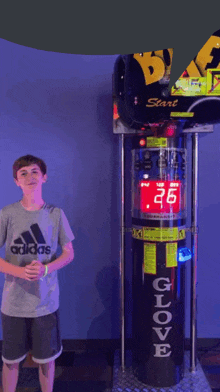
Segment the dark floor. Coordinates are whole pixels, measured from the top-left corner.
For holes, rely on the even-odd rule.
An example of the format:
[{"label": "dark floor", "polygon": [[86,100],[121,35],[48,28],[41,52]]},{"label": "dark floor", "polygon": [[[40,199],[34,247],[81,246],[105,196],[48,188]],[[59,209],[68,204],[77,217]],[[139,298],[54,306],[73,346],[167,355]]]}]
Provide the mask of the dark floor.
[{"label": "dark floor", "polygon": [[213,392],[220,392],[220,349],[219,344],[215,349],[209,350],[198,351],[198,359],[201,365],[206,377]]},{"label": "dark floor", "polygon": [[[53,392],[110,392],[112,388],[112,375],[114,358],[114,354],[103,354],[99,352],[98,353],[94,352],[83,351],[78,353],[67,352],[63,352],[60,357],[56,361],[55,376]],[[24,361],[20,363],[19,377],[16,392],[41,392],[38,374],[38,365],[32,361],[30,354],[29,354]],[[0,392],[2,392],[2,361],[0,358]]]},{"label": "dark floor", "polygon": [[[56,361],[56,365],[54,387],[53,392],[110,392],[113,385],[112,379],[113,373],[113,354],[106,354],[98,352],[93,352],[84,351],[76,353],[64,352]],[[217,349],[198,351],[198,358],[211,388],[213,392],[220,392],[220,347],[215,348]],[[34,363],[29,355],[20,365],[19,379],[16,391],[19,392],[41,392],[38,376],[38,365]],[[1,379],[0,381],[0,392],[2,392]],[[2,368],[2,361],[1,363],[1,370]]]}]

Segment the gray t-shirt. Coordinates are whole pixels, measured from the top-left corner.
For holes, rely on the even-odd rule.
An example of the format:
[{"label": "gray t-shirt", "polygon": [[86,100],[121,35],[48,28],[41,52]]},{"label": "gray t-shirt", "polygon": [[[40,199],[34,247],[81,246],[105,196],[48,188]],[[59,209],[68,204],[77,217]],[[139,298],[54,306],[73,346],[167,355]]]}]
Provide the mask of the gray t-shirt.
[{"label": "gray t-shirt", "polygon": [[[0,210],[0,249],[5,243],[5,260],[15,265],[23,267],[35,260],[40,260],[44,265],[49,263],[57,258],[56,253],[58,244],[62,247],[75,238],[65,215],[62,209],[45,203],[41,209],[36,211],[28,211],[22,206],[20,201],[6,206]],[[42,316],[55,312],[59,307],[59,285],[56,270],[41,280],[32,282],[6,274],[2,297],[1,312],[7,315],[17,317],[25,317],[30,318]]]}]

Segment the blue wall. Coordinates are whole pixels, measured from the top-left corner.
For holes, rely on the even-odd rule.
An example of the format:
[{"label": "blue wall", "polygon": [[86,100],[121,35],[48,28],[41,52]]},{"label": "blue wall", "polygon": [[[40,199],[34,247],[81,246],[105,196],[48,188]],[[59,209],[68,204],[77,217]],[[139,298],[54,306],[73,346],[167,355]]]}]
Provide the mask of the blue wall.
[{"label": "blue wall", "polygon": [[[39,156],[46,162],[48,169],[48,182],[43,185],[43,196],[44,200],[57,206],[64,210],[76,238],[73,242],[75,253],[75,261],[59,271],[61,328],[62,339],[102,339],[119,338],[120,334],[119,264],[120,250],[120,146],[119,137],[113,134],[112,123],[112,72],[117,55],[96,56],[64,54],[41,51],[0,40],[1,61],[0,72],[0,179],[3,190],[0,194],[0,208],[21,199],[21,191],[14,183],[12,173],[12,164],[18,157],[28,154]],[[220,125],[214,127],[214,133],[200,137],[199,146],[199,212],[198,291],[198,337],[220,337],[220,303],[219,294],[220,280],[219,245],[220,191],[219,171],[220,163]],[[131,295],[131,234],[126,234],[127,255],[126,284],[128,322],[127,326],[128,336],[131,337],[131,319],[130,315]],[[186,337],[189,337],[190,271],[188,261],[187,266],[186,327]],[[188,135],[188,175],[190,192],[190,180],[191,140]],[[0,301],[5,276],[0,274]],[[189,193],[188,200],[188,225],[190,225],[190,197]],[[128,179],[126,192],[128,202],[130,193]],[[129,177],[130,158],[128,154],[127,168]],[[4,257],[4,246],[0,251],[0,257]],[[3,338],[0,324],[0,339]],[[127,225],[130,225],[127,212]],[[188,234],[188,246],[191,238]]]}]

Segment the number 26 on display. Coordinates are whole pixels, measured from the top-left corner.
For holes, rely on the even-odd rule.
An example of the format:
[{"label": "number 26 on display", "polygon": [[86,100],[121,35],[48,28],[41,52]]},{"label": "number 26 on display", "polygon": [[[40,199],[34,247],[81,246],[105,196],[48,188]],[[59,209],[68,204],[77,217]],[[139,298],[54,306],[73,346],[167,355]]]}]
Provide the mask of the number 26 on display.
[{"label": "number 26 on display", "polygon": [[[175,181],[175,183],[170,181],[166,181],[159,183],[155,181],[141,181],[141,208],[142,212],[154,213],[167,212],[169,213],[172,205],[172,211],[178,213],[180,210],[180,204],[179,206],[180,198],[180,182]],[[177,194],[174,193],[177,191]]]},{"label": "number 26 on display", "polygon": [[[175,204],[177,199],[177,196],[171,193],[177,190],[177,188],[172,188],[168,189],[168,196],[166,200],[167,203],[170,204]],[[158,189],[156,190],[161,192],[161,195],[156,195],[154,198],[154,203],[158,203],[162,205],[162,199],[165,194],[165,189],[160,188],[156,188]]]}]

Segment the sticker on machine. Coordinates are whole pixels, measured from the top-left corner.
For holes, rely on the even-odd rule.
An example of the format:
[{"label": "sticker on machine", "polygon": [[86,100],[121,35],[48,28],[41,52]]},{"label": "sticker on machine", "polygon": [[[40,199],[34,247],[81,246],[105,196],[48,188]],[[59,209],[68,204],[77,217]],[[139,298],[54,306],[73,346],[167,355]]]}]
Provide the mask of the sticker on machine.
[{"label": "sticker on machine", "polygon": [[168,143],[167,138],[157,137],[159,138],[155,137],[147,137],[146,142],[146,147],[149,148],[157,147],[158,148],[163,148],[167,147]]},{"label": "sticker on machine", "polygon": [[186,233],[185,226],[170,228],[160,228],[148,227],[134,226],[132,229],[132,237],[136,239],[144,241],[161,242],[169,242],[178,241],[186,238]]},{"label": "sticker on machine", "polygon": [[171,112],[170,115],[172,117],[194,117],[194,112]]},{"label": "sticker on machine", "polygon": [[145,241],[164,242],[170,241],[174,241],[178,240],[178,229],[177,227],[169,228],[151,228],[143,227],[143,238]]},{"label": "sticker on machine", "polygon": [[145,274],[149,274],[156,275],[157,271],[156,264],[156,244],[154,243],[144,243],[144,272]]},{"label": "sticker on machine", "polygon": [[171,89],[171,95],[188,96],[197,96],[206,95],[206,77],[186,77],[182,78],[179,78]]},{"label": "sticker on machine", "polygon": [[178,263],[177,262],[177,242],[173,243],[167,243],[166,246],[166,267],[169,268],[173,267],[177,267]]},{"label": "sticker on machine", "polygon": [[220,69],[208,69],[207,72],[207,95],[212,96],[212,95],[217,96],[215,95],[219,96],[220,94]]},{"label": "sticker on machine", "polygon": [[174,96],[218,96],[220,95],[220,69],[217,68],[213,69],[208,68],[206,72],[208,73],[203,77],[187,77],[179,78],[171,89],[171,95]]},{"label": "sticker on machine", "polygon": [[136,239],[141,239],[142,241],[143,237],[143,234],[142,227],[137,229],[138,228],[134,228],[133,226],[132,231],[132,237]]}]

